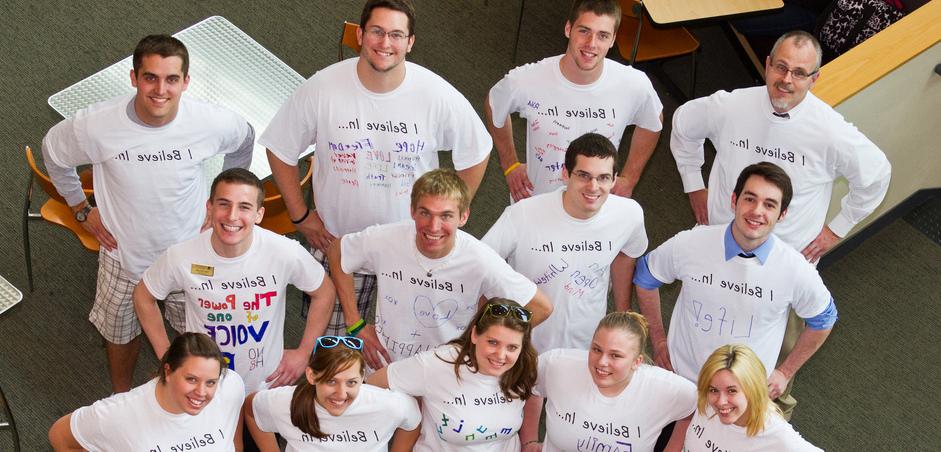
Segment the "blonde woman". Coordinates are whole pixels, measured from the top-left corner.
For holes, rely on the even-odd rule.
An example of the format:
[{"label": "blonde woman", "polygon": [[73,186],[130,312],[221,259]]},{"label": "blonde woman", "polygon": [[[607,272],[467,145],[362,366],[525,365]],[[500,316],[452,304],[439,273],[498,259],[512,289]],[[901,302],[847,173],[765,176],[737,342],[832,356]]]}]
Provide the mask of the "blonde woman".
[{"label": "blonde woman", "polygon": [[769,399],[766,369],[756,354],[745,345],[732,344],[720,347],[708,357],[700,372],[697,385],[698,393],[697,409],[686,433],[685,448],[690,452],[721,450],[731,452],[756,451],[817,451],[821,450],[803,439],[781,415],[776,405]]}]

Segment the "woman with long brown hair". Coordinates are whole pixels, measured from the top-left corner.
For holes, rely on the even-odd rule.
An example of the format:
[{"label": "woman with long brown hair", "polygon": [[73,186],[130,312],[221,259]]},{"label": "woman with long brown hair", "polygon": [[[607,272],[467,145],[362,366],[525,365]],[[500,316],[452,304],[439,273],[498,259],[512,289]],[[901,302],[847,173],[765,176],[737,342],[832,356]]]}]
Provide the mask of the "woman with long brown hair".
[{"label": "woman with long brown hair", "polygon": [[420,414],[416,400],[403,394],[363,384],[366,363],[361,352],[363,343],[360,338],[344,336],[320,336],[317,341],[304,376],[297,385],[260,391],[249,396],[245,401],[244,412],[251,433],[262,452],[279,451],[273,432],[279,433],[288,443],[287,451],[365,451],[378,452],[411,450],[420,421]]}]

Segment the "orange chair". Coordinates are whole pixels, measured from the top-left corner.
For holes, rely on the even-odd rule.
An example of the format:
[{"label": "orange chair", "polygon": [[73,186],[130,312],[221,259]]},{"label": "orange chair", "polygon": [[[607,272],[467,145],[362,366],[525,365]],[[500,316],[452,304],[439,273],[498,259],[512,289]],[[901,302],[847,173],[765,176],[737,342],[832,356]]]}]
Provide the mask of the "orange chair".
[{"label": "orange chair", "polygon": [[[273,178],[269,178],[263,182],[266,196],[263,205],[265,209],[265,213],[260,226],[267,229],[282,235],[291,233],[295,231],[295,227],[291,220],[281,194]],[[313,167],[313,157],[311,157],[307,172],[300,182],[302,189],[311,179]]]},{"label": "orange chair", "polygon": [[[637,62],[655,61],[689,54],[691,58],[691,79],[689,93],[689,97],[693,97],[695,85],[696,67],[695,53],[699,46],[698,40],[683,26],[667,27],[655,26],[644,12],[642,3],[632,0],[619,0],[622,11],[622,19],[616,37],[616,41],[619,53],[632,65]],[[667,78],[666,82],[674,83]]]},{"label": "orange chair", "polygon": [[[34,290],[28,225],[30,220],[36,220],[40,219],[63,227],[73,232],[85,248],[93,252],[99,252],[99,244],[95,237],[86,231],[75,218],[72,210],[62,196],[58,193],[49,177],[40,170],[37,165],[30,147],[26,145],[25,152],[27,161],[31,171],[28,183],[25,202],[22,215],[23,241],[28,278],[29,290]],[[43,204],[38,212],[32,211],[32,192],[34,180],[38,182],[49,199]],[[90,170],[86,170],[79,173],[86,199],[93,194],[92,175]]]},{"label": "orange chair", "polygon": [[357,40],[356,32],[361,27],[357,24],[345,21],[342,28],[340,38],[339,40],[338,61],[341,61],[345,59],[344,52],[344,47],[347,47],[357,54],[359,54],[361,47]]}]

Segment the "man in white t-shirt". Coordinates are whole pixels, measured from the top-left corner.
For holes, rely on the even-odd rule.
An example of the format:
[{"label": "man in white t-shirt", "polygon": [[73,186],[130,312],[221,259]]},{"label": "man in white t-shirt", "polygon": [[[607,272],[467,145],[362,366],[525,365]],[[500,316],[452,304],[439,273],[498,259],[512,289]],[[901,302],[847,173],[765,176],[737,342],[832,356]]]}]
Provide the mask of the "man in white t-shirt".
[{"label": "man in white t-shirt", "polygon": [[[56,189],[72,207],[77,221],[98,240],[101,246],[95,301],[89,318],[105,339],[109,371],[113,392],[122,392],[130,389],[140,345],[140,326],[134,313],[131,294],[142,272],[169,246],[197,235],[203,222],[202,210],[206,197],[203,161],[218,154],[225,154],[223,168],[246,167],[251,163],[254,135],[250,125],[235,113],[221,107],[182,97],[189,83],[187,49],[178,39],[165,35],[151,35],[142,39],[135,49],[130,77],[136,93],[91,105],[50,129],[43,141],[44,162]],[[75,167],[92,164],[96,207],[86,201]],[[174,328],[183,331],[183,318],[180,294],[171,294],[166,303],[167,316]]]},{"label": "man in white t-shirt", "polygon": [[[475,313],[480,299],[498,297],[516,301],[532,312],[534,325],[545,320],[552,311],[550,302],[534,283],[515,271],[491,249],[470,235],[458,229],[465,224],[469,216],[470,196],[464,183],[451,169],[437,169],[420,176],[411,191],[411,220],[369,227],[361,232],[345,235],[328,250],[331,272],[351,335],[359,335],[365,342],[364,353],[371,368],[377,369],[383,366],[380,356],[390,363],[436,347],[459,336]],[[352,286],[352,272],[367,272],[377,275],[378,289],[375,325],[366,325],[357,311]]]},{"label": "man in white t-shirt", "polygon": [[[535,194],[550,192],[563,185],[563,157],[570,141],[588,132],[598,133],[612,141],[617,149],[627,126],[634,125],[628,157],[610,193],[627,197],[631,196],[645,166],[656,146],[662,127],[662,105],[647,76],[638,70],[604,58],[614,44],[621,13],[618,0],[579,0],[574,3],[565,26],[565,34],[569,41],[565,54],[513,69],[491,89],[485,102],[486,124],[493,138],[512,198],[517,201]],[[514,112],[527,119],[526,163],[518,162],[509,115]]]},{"label": "man in white t-shirt", "polygon": [[[778,220],[784,218],[793,193],[788,175],[774,163],[762,162],[745,167],[738,178],[730,200],[736,214],[731,224],[701,226],[678,234],[638,261],[634,279],[641,311],[648,320],[656,363],[694,382],[706,358],[718,347],[731,343],[742,343],[752,348],[769,371],[769,393],[772,398],[779,398],[794,375],[825,341],[837,319],[837,311],[833,299],[816,270],[798,251],[772,234]],[[683,283],[671,318],[669,336],[665,335],[660,310],[659,286],[679,279]],[[808,325],[800,334],[792,351],[776,367],[790,308]]]},{"label": "man in white t-shirt", "polygon": [[[169,340],[155,300],[172,291],[182,290],[185,294],[186,316],[186,331],[206,333],[217,343],[228,361],[228,367],[241,374],[248,392],[291,384],[304,372],[316,338],[325,328],[335,295],[334,287],[313,257],[296,241],[255,226],[262,221],[264,192],[261,181],[247,169],[235,168],[223,172],[214,180],[206,209],[211,228],[198,236],[169,248],[144,274],[134,293],[134,303],[143,328],[158,358],[167,350]],[[308,294],[314,303],[297,349],[284,349],[285,294],[289,284]]]},{"label": "man in white t-shirt", "polygon": [[[409,193],[416,178],[439,165],[437,151],[452,150],[452,162],[473,196],[483,177],[492,143],[479,117],[465,97],[439,76],[420,66],[404,61],[415,41],[415,12],[409,0],[367,0],[362,13],[357,38],[362,47],[359,57],[334,64],[316,73],[299,88],[277,113],[259,141],[268,148],[268,160],[292,221],[305,237],[320,261],[326,264],[322,254],[336,237],[363,230],[367,226],[401,221],[408,218]],[[310,145],[315,145],[312,187],[316,211],[308,207],[298,185],[298,160]],[[375,278],[356,275],[357,302],[362,316],[375,286]],[[328,334],[341,334],[345,324],[338,304],[328,327]]]},{"label": "man in white t-shirt", "polygon": [[482,240],[510,263],[513,268],[537,284],[553,301],[553,314],[540,328],[533,331],[533,345],[539,353],[558,348],[588,349],[597,323],[607,312],[610,275],[614,275],[612,288],[616,310],[629,310],[635,259],[645,253],[648,243],[643,218],[643,211],[637,202],[628,198],[608,196],[616,178],[615,165],[617,150],[606,137],[589,132],[571,142],[565,154],[564,189],[531,197],[508,207]]}]

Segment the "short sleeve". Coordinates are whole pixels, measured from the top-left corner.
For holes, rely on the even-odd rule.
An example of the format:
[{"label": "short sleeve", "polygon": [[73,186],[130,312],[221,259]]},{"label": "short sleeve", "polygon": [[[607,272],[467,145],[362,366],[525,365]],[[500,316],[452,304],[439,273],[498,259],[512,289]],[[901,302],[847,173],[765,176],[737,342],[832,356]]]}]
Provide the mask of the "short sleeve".
[{"label": "short sleeve", "polygon": [[481,290],[483,295],[488,299],[496,297],[504,298],[515,301],[524,306],[530,302],[535,295],[537,290],[535,283],[516,271],[504,260],[488,247],[484,247],[485,251],[480,262],[481,266],[485,267],[484,272],[485,276]]},{"label": "short sleeve", "polygon": [[508,117],[511,113],[519,111],[519,106],[515,103],[516,87],[512,76],[513,70],[493,86],[489,91],[488,98],[491,110],[493,127],[503,128]]},{"label": "short sleeve", "polygon": [[637,126],[651,131],[658,132],[662,130],[663,126],[660,116],[663,110],[663,106],[649,79],[641,73],[643,80],[642,90],[639,90],[643,97],[635,114],[634,121]]},{"label": "short sleeve", "polygon": [[539,396],[545,398],[549,397],[548,390],[548,378],[550,370],[553,366],[555,360],[561,352],[561,349],[553,349],[540,354],[537,361],[537,380],[534,389],[534,393]]},{"label": "short sleeve", "polygon": [[107,438],[104,432],[108,425],[107,418],[103,417],[99,406],[100,402],[96,402],[96,404],[80,408],[74,411],[70,418],[70,427],[72,435],[81,446],[87,450],[104,450]]},{"label": "short sleeve", "polygon": [[798,263],[795,273],[794,292],[794,298],[792,302],[792,307],[800,318],[804,319],[813,317],[822,313],[829,305],[832,296],[822,280],[818,272],[814,266],[801,259]]},{"label": "short sleeve", "polygon": [[676,235],[648,254],[647,261],[648,268],[652,276],[662,283],[667,284],[672,283],[678,277],[678,269],[676,268],[675,253],[684,248],[681,245],[689,231],[685,231]]},{"label": "short sleeve", "polygon": [[150,293],[155,299],[162,300],[166,298],[170,292],[181,289],[176,277],[176,271],[172,263],[174,260],[172,254],[175,249],[171,247],[160,255],[156,261],[143,273],[142,280]]},{"label": "short sleeve", "polygon": [[258,143],[266,147],[281,161],[292,166],[297,164],[298,159],[309,146],[315,143],[317,134],[317,125],[314,109],[317,104],[317,73],[312,78],[303,83],[293,95],[282,105],[258,140]]},{"label": "short sleeve", "polygon": [[[427,377],[426,372],[430,359],[440,359],[434,355],[443,348],[424,352],[417,354],[405,359],[391,363],[387,368],[387,376],[390,389],[415,397],[426,396],[427,386]],[[442,360],[442,364],[446,364]]]},{"label": "short sleeve", "polygon": [[448,120],[439,126],[441,130],[442,142],[439,149],[452,149],[452,161],[456,171],[460,171],[471,167],[487,159],[493,147],[492,138],[477,113],[466,98],[452,86],[447,85],[441,115]]},{"label": "short sleeve", "polygon": [[311,292],[320,288],[326,276],[323,266],[317,262],[313,256],[297,242],[291,239],[280,237],[276,237],[287,241],[287,250],[295,263],[291,267],[293,270],[290,283],[303,292]]},{"label": "short sleeve", "polygon": [[341,264],[342,270],[346,273],[374,273],[373,268],[374,264],[371,260],[370,250],[374,249],[373,238],[382,228],[388,226],[371,226],[362,231],[344,235],[341,239]]},{"label": "short sleeve", "polygon": [[514,253],[518,240],[515,234],[515,229],[511,218],[513,206],[508,206],[486,234],[481,240],[485,244],[495,251],[502,259],[510,259]]},{"label": "short sleeve", "polygon": [[389,391],[392,396],[394,405],[399,411],[401,415],[401,421],[397,427],[406,430],[415,430],[420,424],[422,419],[420,409],[417,400],[413,397],[397,391]]},{"label": "short sleeve", "polygon": [[256,424],[262,431],[269,432],[277,432],[277,424],[275,420],[275,413],[278,409],[274,406],[279,397],[276,397],[280,390],[288,389],[293,391],[294,386],[289,387],[272,389],[270,390],[263,390],[256,393],[252,401],[252,408]]},{"label": "short sleeve", "polygon": [[644,216],[643,209],[635,203],[634,208],[631,209],[631,216],[636,218],[635,226],[628,239],[624,244],[620,251],[624,254],[635,259],[641,257],[647,249],[649,243],[644,221]]}]

